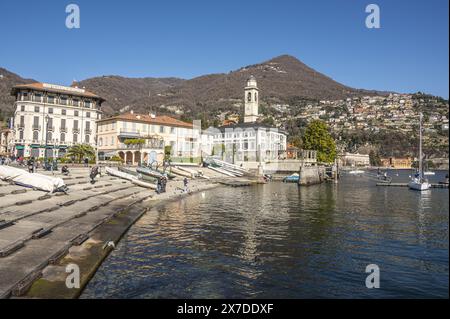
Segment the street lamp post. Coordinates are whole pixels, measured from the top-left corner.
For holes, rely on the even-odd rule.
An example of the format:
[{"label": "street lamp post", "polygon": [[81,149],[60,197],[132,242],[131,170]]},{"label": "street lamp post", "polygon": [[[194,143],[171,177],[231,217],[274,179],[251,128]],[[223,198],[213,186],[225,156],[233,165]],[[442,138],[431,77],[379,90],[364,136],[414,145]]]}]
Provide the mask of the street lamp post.
[{"label": "street lamp post", "polygon": [[49,117],[48,113],[45,117],[46,124],[45,127],[45,143],[44,158],[44,162],[45,170],[49,169],[48,168],[48,156],[47,152],[48,142],[48,127],[49,121]]}]

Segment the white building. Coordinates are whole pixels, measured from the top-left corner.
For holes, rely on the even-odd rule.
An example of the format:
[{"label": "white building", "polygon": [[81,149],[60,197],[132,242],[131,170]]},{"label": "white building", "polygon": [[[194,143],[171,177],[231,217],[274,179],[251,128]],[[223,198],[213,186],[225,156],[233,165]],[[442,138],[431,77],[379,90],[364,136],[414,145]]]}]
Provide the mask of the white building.
[{"label": "white building", "polygon": [[225,150],[224,159],[230,162],[258,162],[274,160],[286,157],[287,141],[287,132],[258,122],[259,116],[259,91],[255,77],[251,76],[248,80],[245,89],[245,110],[244,123],[234,124],[220,127],[214,133],[214,155],[222,154]]},{"label": "white building", "polygon": [[16,97],[15,112],[13,120],[14,142],[14,155],[18,157],[33,157],[37,158],[46,157],[63,157],[70,146],[80,143],[85,143],[96,147],[96,120],[101,118],[101,105],[104,99],[84,89],[41,83],[33,83],[14,86],[10,94]]}]

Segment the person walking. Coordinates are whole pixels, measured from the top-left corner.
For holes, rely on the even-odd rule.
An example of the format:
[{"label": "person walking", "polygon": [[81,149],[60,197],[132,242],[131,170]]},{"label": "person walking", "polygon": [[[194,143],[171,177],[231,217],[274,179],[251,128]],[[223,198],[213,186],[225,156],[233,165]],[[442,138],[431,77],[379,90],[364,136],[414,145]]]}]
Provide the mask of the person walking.
[{"label": "person walking", "polygon": [[95,180],[96,176],[100,174],[99,171],[99,167],[97,166],[95,166],[91,169],[90,174],[91,184],[94,184],[95,182]]},{"label": "person walking", "polygon": [[183,181],[184,187],[184,192],[187,193],[188,191],[188,180],[186,176]]},{"label": "person walking", "polygon": [[88,167],[89,161],[90,160],[86,157],[84,160],[84,167]]}]

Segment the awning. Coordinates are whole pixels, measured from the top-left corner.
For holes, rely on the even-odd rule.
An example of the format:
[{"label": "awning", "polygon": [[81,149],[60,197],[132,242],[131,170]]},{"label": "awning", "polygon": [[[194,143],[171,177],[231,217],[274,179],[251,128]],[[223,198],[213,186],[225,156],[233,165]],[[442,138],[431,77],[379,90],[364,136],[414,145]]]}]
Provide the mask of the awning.
[{"label": "awning", "polygon": [[33,149],[37,148],[41,148],[41,146],[36,144],[32,144],[31,147],[31,148],[35,148]]},{"label": "awning", "polygon": [[17,145],[14,147],[18,150],[24,150],[25,146],[24,148],[24,145]]}]

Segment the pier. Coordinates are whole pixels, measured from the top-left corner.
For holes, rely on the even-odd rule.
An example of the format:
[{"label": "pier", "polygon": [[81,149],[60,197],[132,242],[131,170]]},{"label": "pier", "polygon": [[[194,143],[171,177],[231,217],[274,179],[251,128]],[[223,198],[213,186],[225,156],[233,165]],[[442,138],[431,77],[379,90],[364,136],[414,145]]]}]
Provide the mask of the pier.
[{"label": "pier", "polygon": [[[392,183],[381,182],[376,184],[376,186],[394,187],[408,187],[408,183]],[[445,183],[440,183],[436,184],[431,184],[431,188],[449,188],[449,185]]]}]

